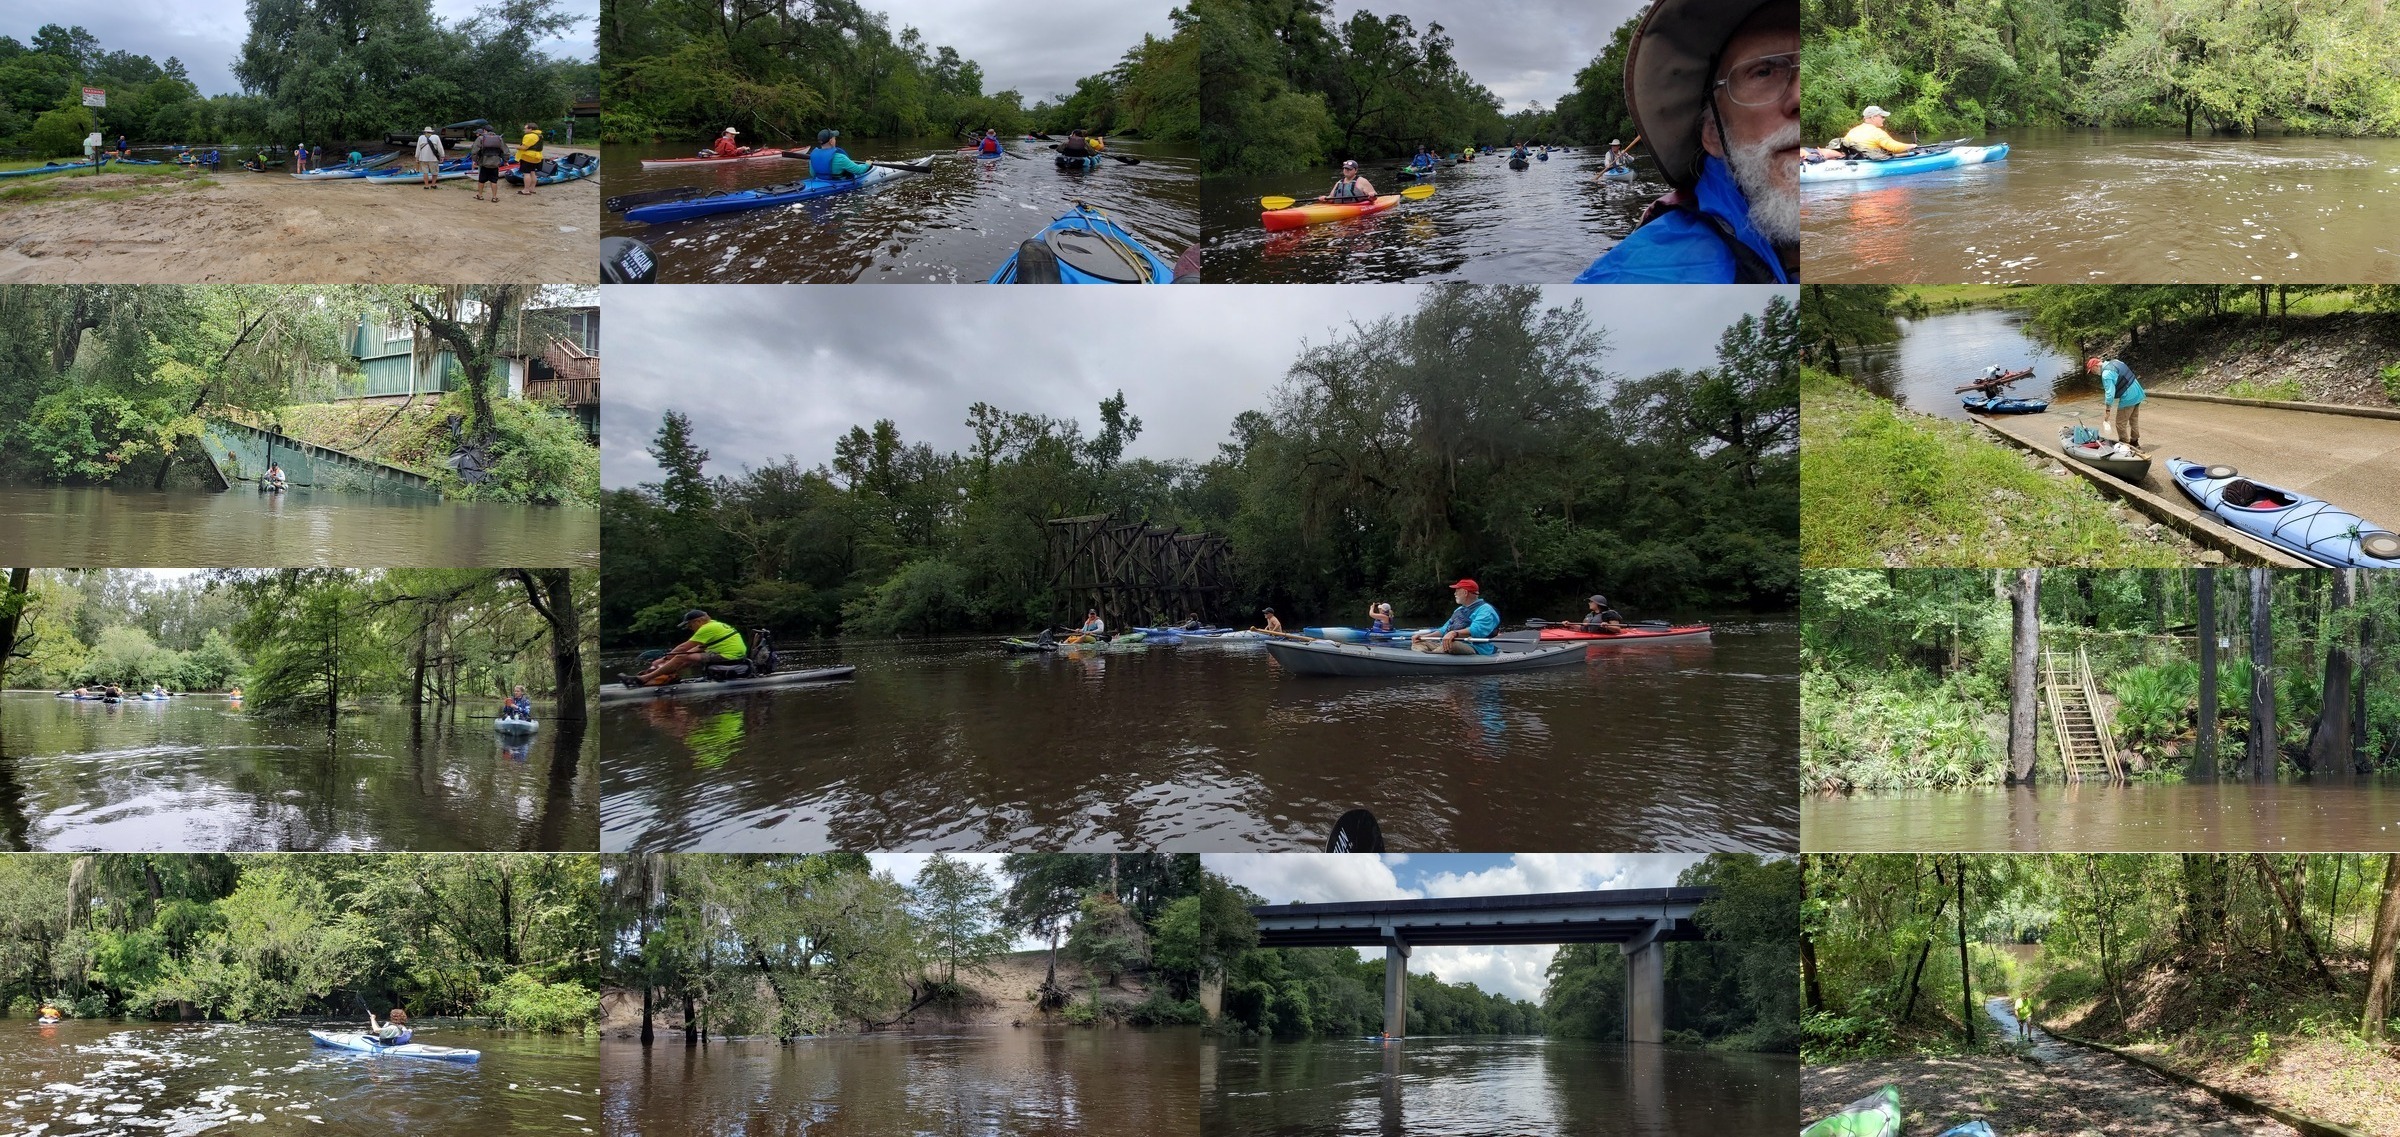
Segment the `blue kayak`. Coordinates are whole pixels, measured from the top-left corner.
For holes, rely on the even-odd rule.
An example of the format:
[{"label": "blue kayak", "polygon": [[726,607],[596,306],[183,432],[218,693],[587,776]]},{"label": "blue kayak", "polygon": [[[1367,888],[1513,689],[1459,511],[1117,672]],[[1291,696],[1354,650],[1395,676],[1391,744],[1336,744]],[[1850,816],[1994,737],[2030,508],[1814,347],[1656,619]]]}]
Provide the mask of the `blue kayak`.
[{"label": "blue kayak", "polygon": [[2017,414],[2038,413],[2046,410],[2049,404],[2047,400],[2008,397],[1990,398],[1979,396],[1962,396],[1962,405],[1970,412],[1985,414]]},{"label": "blue kayak", "polygon": [[[544,162],[536,182],[537,186],[577,180],[597,173],[598,161],[596,154],[577,153]],[[514,185],[523,186],[523,175],[521,167],[503,172],[503,178]]]},{"label": "blue kayak", "polygon": [[1419,631],[1434,632],[1439,629],[1398,630],[1387,632],[1379,632],[1347,627],[1305,627],[1300,630],[1300,634],[1314,638],[1350,643],[1407,641]]},{"label": "blue kayak", "polygon": [[53,173],[73,169],[87,169],[99,165],[104,165],[111,159],[101,158],[95,161],[50,162],[40,166],[14,170],[0,171],[0,178],[21,177]]},{"label": "blue kayak", "polygon": [[1078,205],[1021,244],[986,283],[1145,284],[1170,284],[1176,281],[1176,267],[1143,244],[1135,235],[1100,212]]},{"label": "blue kayak", "polygon": [[2198,505],[2237,530],[2272,545],[2316,566],[2400,569],[2400,535],[2330,503],[2308,495],[2244,478],[2232,467],[2213,467],[2171,456],[2165,466],[2176,486]]},{"label": "blue kayak", "polygon": [[1635,170],[1629,166],[1608,167],[1603,173],[1606,178],[1630,178],[1634,176]]},{"label": "blue kayak", "polygon": [[1801,182],[1840,181],[1913,174],[2005,160],[2009,149],[2005,142],[1987,147],[1957,146],[1944,150],[1899,157],[1881,161],[1839,158],[1815,162],[1803,161],[1799,174]]},{"label": "blue kayak", "polygon": [[848,179],[827,180],[813,179],[640,206],[624,213],[629,221],[653,224],[715,214],[778,206],[842,194],[911,174],[931,171],[934,158],[932,154],[908,163],[875,164],[867,173]]},{"label": "blue kayak", "polygon": [[1079,157],[1058,154],[1055,159],[1056,166],[1061,169],[1072,170],[1090,170],[1098,167],[1103,159],[1098,153]]},{"label": "blue kayak", "polygon": [[[372,184],[422,183],[423,174],[412,165],[408,168],[376,171],[368,174],[362,179]],[[437,167],[436,180],[448,180],[468,176],[474,172],[470,158],[455,158],[441,162]]]},{"label": "blue kayak", "polygon": [[480,1052],[475,1050],[411,1043],[392,1046],[384,1046],[372,1036],[364,1033],[309,1030],[314,1045],[381,1057],[406,1057],[464,1063],[479,1062]]}]

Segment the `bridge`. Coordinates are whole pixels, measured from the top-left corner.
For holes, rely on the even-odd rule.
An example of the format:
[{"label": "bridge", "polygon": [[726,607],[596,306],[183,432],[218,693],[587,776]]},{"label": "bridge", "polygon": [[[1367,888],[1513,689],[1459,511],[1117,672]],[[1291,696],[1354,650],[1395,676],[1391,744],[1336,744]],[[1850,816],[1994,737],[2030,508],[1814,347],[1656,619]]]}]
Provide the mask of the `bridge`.
[{"label": "bridge", "polygon": [[1406,960],[1416,946],[1491,946],[1582,943],[1616,943],[1627,962],[1627,1040],[1635,1042],[1662,1042],[1664,1029],[1663,943],[1705,939],[1695,920],[1698,907],[1717,892],[1702,886],[1477,897],[1254,906],[1261,947],[1383,947],[1385,952],[1385,1034],[1404,1038]]}]

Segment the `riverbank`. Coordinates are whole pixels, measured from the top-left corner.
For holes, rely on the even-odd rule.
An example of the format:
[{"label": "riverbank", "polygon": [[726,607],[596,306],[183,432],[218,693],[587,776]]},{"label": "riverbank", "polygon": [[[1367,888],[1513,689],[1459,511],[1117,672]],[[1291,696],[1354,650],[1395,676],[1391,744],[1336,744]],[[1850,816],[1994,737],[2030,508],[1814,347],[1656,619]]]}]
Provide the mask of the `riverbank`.
[{"label": "riverbank", "polygon": [[2261,318],[2254,313],[2227,313],[2172,325],[2170,334],[2152,334],[2136,344],[2128,337],[2110,346],[2152,389],[2272,401],[2291,401],[2400,410],[2400,313],[2350,311],[2301,316]]},{"label": "riverbank", "polygon": [[[598,224],[599,176],[543,187],[532,198],[504,192],[498,204],[476,201],[472,179],[450,180],[431,193],[412,185],[376,185],[357,180],[305,185],[281,174],[258,174],[231,168],[205,177],[160,166],[133,172],[51,175],[0,191],[0,282],[37,283],[121,282],[371,283],[398,280],[426,283],[597,283],[597,263],[590,252]],[[588,151],[553,146],[552,157]]]},{"label": "riverbank", "polygon": [[2299,1137],[2292,1127],[2232,1111],[2203,1091],[2175,1084],[2121,1060],[2045,1065],[2009,1053],[1874,1058],[1803,1068],[1801,1118],[1811,1121],[1825,1117],[1887,1085],[1898,1085],[1909,1132],[1934,1133],[1978,1117],[2007,1137],[2085,1137],[2097,1133],[2156,1137]]},{"label": "riverbank", "polygon": [[1803,567],[2010,567],[2035,564],[2063,567],[2174,567],[2197,563],[2201,548],[2164,526],[2111,501],[2051,460],[1996,445],[1976,425],[1915,414],[1866,392],[1840,376],[1803,366],[1801,392],[1801,546]]},{"label": "riverbank", "polygon": [[[938,1033],[1071,1024],[1063,1011],[1039,1009],[1035,996],[1049,968],[1048,951],[1007,953],[988,962],[988,972],[960,971],[957,982],[971,994],[964,1002],[926,1005],[904,1012],[894,1022],[878,1025],[863,1024],[833,1037],[915,1032]],[[1114,987],[1103,983],[1094,989],[1089,972],[1062,949],[1057,961],[1057,983],[1072,994],[1076,1002],[1094,998],[1104,1009],[1099,1024],[1123,1018],[1126,1011],[1150,998],[1151,988],[1137,976],[1122,976]],[[602,991],[598,1029],[605,1038],[638,1039],[641,1023],[641,994],[638,989],[618,987]],[[681,1002],[662,993],[655,997],[652,1020],[658,1035],[683,1034],[685,1027]]]}]

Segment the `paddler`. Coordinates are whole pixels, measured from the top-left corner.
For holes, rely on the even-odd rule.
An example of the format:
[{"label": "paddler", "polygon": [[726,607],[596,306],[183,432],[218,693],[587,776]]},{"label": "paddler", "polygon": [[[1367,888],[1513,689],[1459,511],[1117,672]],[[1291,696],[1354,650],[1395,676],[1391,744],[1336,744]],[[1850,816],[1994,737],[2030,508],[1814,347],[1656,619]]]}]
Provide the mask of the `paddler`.
[{"label": "paddler", "polygon": [[521,184],[517,191],[521,195],[534,196],[544,159],[543,133],[535,123],[527,122],[523,128],[523,132],[516,154],[521,175]]},{"label": "paddler", "polygon": [[1624,148],[1621,140],[1612,139],[1605,154],[1604,168],[1617,168],[1631,165],[1632,157],[1630,151]]},{"label": "paddler", "polygon": [[987,128],[979,140],[977,146],[978,154],[989,156],[995,156],[1004,153],[1004,147],[993,129]]},{"label": "paddler", "polygon": [[1623,629],[1624,624],[1622,616],[1610,606],[1604,595],[1594,594],[1587,599],[1587,611],[1580,624],[1585,631],[1614,633]]},{"label": "paddler", "polygon": [[1590,266],[1576,283],[1792,283],[1798,266],[1800,207],[1799,0],[1660,0],[1651,6],[1629,51],[1625,71],[1626,96],[1662,174],[1676,189],[1650,206],[1638,227]]},{"label": "paddler", "polygon": [[1386,601],[1370,604],[1368,632],[1389,633],[1395,631],[1393,609],[1392,605]]},{"label": "paddler", "polygon": [[1069,157],[1088,157],[1099,149],[1080,127],[1070,131],[1066,138],[1059,143],[1058,151],[1061,155]]},{"label": "paddler", "polygon": [[2146,395],[2131,369],[2118,358],[2087,358],[2087,369],[2096,373],[2101,381],[2104,407],[2113,418],[2119,440],[2137,449],[2141,449],[2138,422],[2139,408]]},{"label": "paddler", "polygon": [[1106,624],[1096,609],[1087,610],[1086,620],[1069,637],[1068,642],[1098,642],[1106,639]]},{"label": "paddler", "polygon": [[1848,153],[1873,161],[1884,161],[1895,155],[1907,153],[1916,149],[1913,144],[1900,142],[1885,131],[1884,126],[1889,114],[1881,106],[1871,105],[1862,110],[1860,123],[1849,129],[1837,143],[1838,147]]},{"label": "paddler", "polygon": [[1473,641],[1488,640],[1497,632],[1500,624],[1500,615],[1496,608],[1481,598],[1477,581],[1462,578],[1451,586],[1457,608],[1441,628],[1430,632],[1420,632],[1410,639],[1414,651],[1441,654],[1492,654],[1497,650],[1491,643]]},{"label": "paddler", "polygon": [[524,686],[515,685],[511,697],[504,701],[500,716],[503,720],[531,721],[532,717],[532,708]]},{"label": "paddler", "polygon": [[1262,627],[1268,632],[1280,633],[1285,631],[1284,627],[1273,609],[1270,607],[1262,609],[1263,622]]},{"label": "paddler", "polygon": [[853,179],[872,170],[871,166],[859,163],[849,157],[838,144],[838,131],[826,128],[818,133],[816,146],[809,151],[810,177],[817,180],[836,180]]},{"label": "paddler", "polygon": [[243,698],[243,694],[241,689],[238,685],[234,685],[231,689],[228,695],[229,701],[240,702]]},{"label": "paddler", "polygon": [[370,1029],[377,1042],[384,1046],[397,1046],[407,1044],[413,1036],[413,1031],[407,1025],[409,1017],[403,1008],[394,1007],[385,1022],[378,1024],[371,1010],[367,1013]]},{"label": "paddler", "polygon": [[38,1017],[39,1021],[44,1024],[53,1024],[63,1020],[64,1016],[63,1011],[54,1004],[45,1003],[40,1006]]},{"label": "paddler", "polygon": [[747,647],[737,629],[711,618],[704,610],[694,609],[685,613],[680,621],[691,636],[638,675],[620,675],[621,680],[629,687],[658,686],[673,682],[687,671],[706,666],[737,662],[747,657]]},{"label": "paddler", "polygon": [[271,461],[266,473],[262,476],[261,483],[274,490],[282,490],[287,488],[287,478],[285,473],[278,463]]},{"label": "paddler", "polygon": [[1421,171],[1433,169],[1436,164],[1436,159],[1427,146],[1420,144],[1411,163],[1412,168]]},{"label": "paddler", "polygon": [[1188,614],[1186,621],[1181,626],[1181,630],[1190,631],[1198,631],[1204,629],[1207,625],[1203,622],[1199,613],[1193,612]]},{"label": "paddler", "polygon": [[1989,366],[1979,382],[1975,385],[1975,389],[1988,398],[1999,395],[2006,385],[2004,381],[2007,375],[2006,369],[2000,363]]},{"label": "paddler", "polygon": [[742,157],[745,151],[738,139],[738,129],[729,125],[715,141],[712,148],[712,157],[727,159]]},{"label": "paddler", "polygon": [[1379,195],[1370,181],[1360,173],[1359,164],[1355,159],[1347,159],[1342,163],[1341,176],[1333,186],[1331,191],[1321,201],[1335,204],[1374,200]]}]

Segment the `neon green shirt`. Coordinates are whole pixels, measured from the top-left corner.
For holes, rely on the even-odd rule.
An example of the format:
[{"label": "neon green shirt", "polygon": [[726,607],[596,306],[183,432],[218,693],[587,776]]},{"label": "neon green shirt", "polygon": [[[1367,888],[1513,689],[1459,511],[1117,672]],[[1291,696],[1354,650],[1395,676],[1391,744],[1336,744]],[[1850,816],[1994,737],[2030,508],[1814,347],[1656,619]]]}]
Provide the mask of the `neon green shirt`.
[{"label": "neon green shirt", "polygon": [[738,660],[746,657],[746,645],[737,630],[723,622],[711,619],[691,637],[706,650],[711,651],[727,660]]}]

